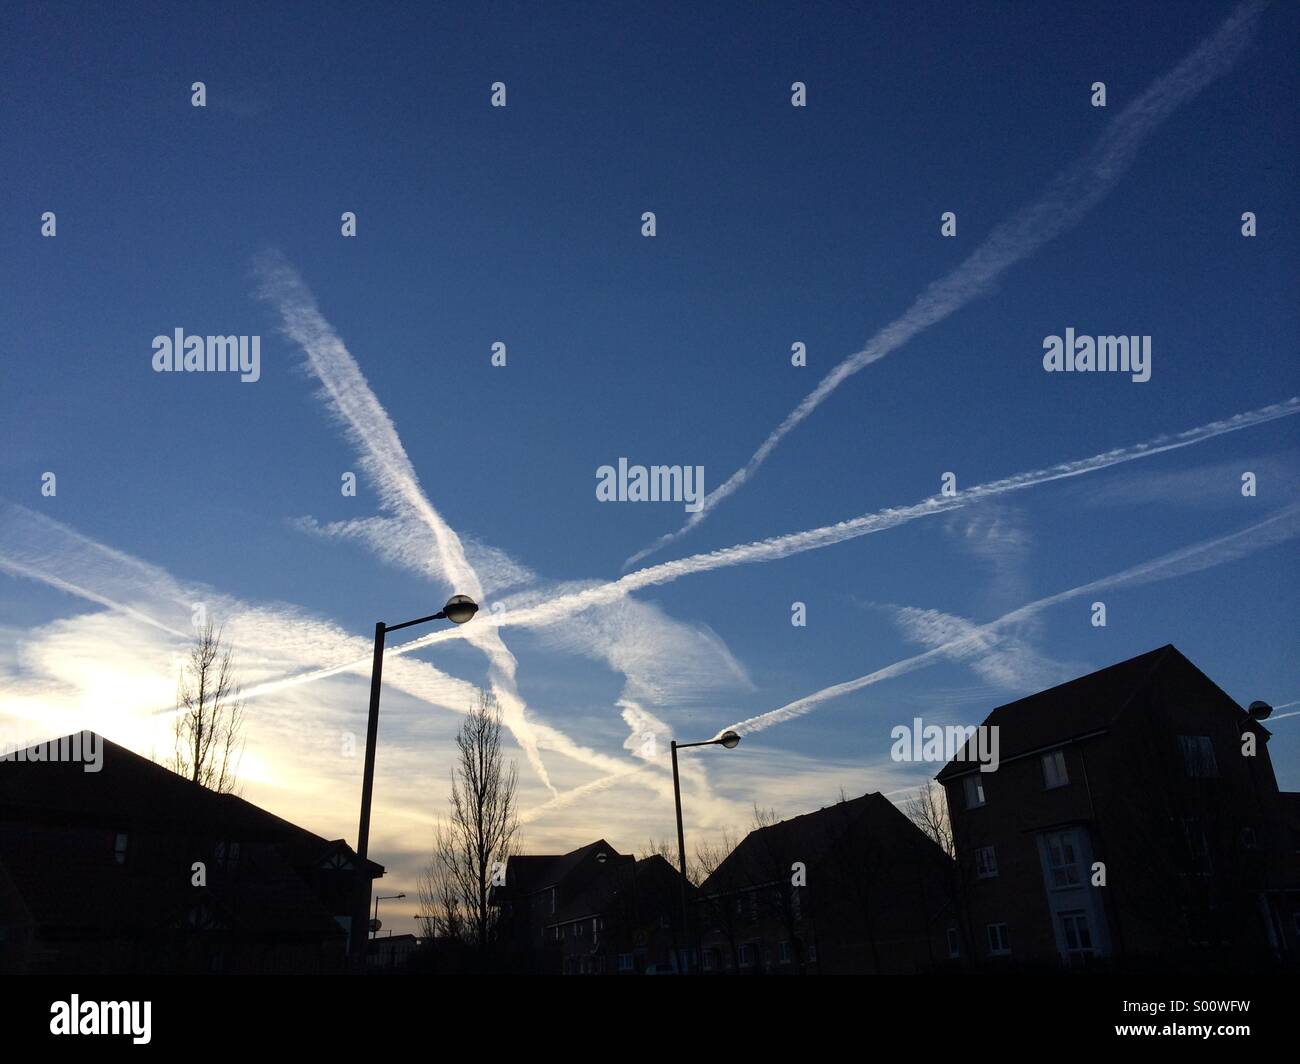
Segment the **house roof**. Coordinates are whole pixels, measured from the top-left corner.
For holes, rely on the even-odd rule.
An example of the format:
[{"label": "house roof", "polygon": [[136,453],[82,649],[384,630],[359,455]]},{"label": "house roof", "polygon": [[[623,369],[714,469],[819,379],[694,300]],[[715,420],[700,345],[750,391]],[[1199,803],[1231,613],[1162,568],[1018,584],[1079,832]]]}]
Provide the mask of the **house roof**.
[{"label": "house roof", "polygon": [[751,831],[698,888],[702,896],[724,894],[768,884],[783,875],[788,876],[792,860],[820,864],[831,850],[850,833],[869,832],[871,837],[879,839],[895,853],[898,847],[911,848],[918,856],[946,860],[940,849],[882,794],[873,792]]},{"label": "house roof", "polygon": [[[1189,671],[1233,701],[1170,643],[1151,651],[995,708],[984,720],[982,726],[998,726],[1001,761],[1109,729],[1141,693],[1153,684],[1157,676],[1172,670]],[[970,760],[965,759],[966,747],[935,776],[941,782],[977,770],[973,746]]]},{"label": "house roof", "polygon": [[[234,795],[216,793],[92,732],[81,732],[82,750],[95,739],[103,743],[100,771],[88,772],[83,761],[0,760],[0,858],[7,867],[8,878],[37,922],[102,928],[142,919],[165,927],[170,919],[184,919],[203,892],[191,886],[188,877],[171,877],[162,884],[153,875],[121,875],[104,854],[85,845],[84,831],[110,831],[175,838],[260,844],[257,875],[241,885],[242,912],[214,914],[246,927],[287,928],[326,924],[333,919],[318,907],[301,874],[319,867],[326,857],[341,850],[354,862],[356,855],[343,840],[327,840]],[[29,829],[43,826],[69,830],[38,834]],[[383,866],[367,861],[372,876],[383,876]],[[27,755],[48,745],[43,743],[24,749]],[[182,854],[185,869],[195,856]],[[223,904],[213,895],[214,911]]]},{"label": "house roof", "polygon": [[506,893],[517,896],[522,896],[557,885],[589,857],[597,857],[603,852],[607,858],[618,858],[623,857],[602,838],[562,855],[512,855],[507,859],[506,882]]}]

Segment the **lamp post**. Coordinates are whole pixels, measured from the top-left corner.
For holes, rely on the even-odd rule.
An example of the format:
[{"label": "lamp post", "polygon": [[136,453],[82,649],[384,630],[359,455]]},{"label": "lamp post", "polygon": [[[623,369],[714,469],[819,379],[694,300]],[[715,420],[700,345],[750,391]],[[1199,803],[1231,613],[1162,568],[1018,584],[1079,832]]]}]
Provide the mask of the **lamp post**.
[{"label": "lamp post", "polygon": [[477,604],[465,595],[453,595],[440,612],[396,625],[387,625],[382,621],[376,622],[362,795],[357,850],[357,888],[350,933],[349,950],[354,971],[361,973],[365,972],[366,930],[370,893],[370,881],[364,868],[367,860],[382,668],[386,633],[445,618],[458,625],[469,622],[478,610]]},{"label": "lamp post", "polygon": [[404,892],[388,896],[375,896],[374,901],[374,916],[371,927],[371,933],[372,937],[377,937],[379,926],[378,914],[379,910],[379,902],[383,900],[389,900],[404,899],[406,896]]},{"label": "lamp post", "polygon": [[[734,749],[740,742],[740,735],[729,729],[716,739],[691,743],[679,743],[675,740],[671,741],[671,750],[679,858],[679,867],[681,882],[681,904],[683,924],[682,931],[683,936],[688,935],[692,922],[688,916],[686,862],[677,753],[678,749],[714,745],[720,745],[727,749]],[[687,966],[689,951],[683,950],[682,965],[683,975]],[[699,944],[697,940],[697,974],[703,959],[699,955]]]}]

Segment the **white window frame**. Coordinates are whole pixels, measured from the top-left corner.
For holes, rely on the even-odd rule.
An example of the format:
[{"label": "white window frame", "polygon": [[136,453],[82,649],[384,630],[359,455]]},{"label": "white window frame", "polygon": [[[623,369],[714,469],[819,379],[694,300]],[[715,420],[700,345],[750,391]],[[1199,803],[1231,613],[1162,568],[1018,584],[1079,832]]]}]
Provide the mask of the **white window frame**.
[{"label": "white window frame", "polygon": [[947,927],[947,941],[948,955],[950,959],[955,959],[960,957],[960,936],[958,928],[954,927]]},{"label": "white window frame", "polygon": [[[1067,890],[1078,888],[1082,883],[1081,864],[1079,860],[1079,840],[1074,830],[1052,832],[1045,832],[1043,837],[1047,860],[1047,868],[1050,879],[1048,886],[1051,891]],[[1061,861],[1057,862],[1054,858],[1059,853]],[[1074,878],[1068,878],[1071,872]]]},{"label": "white window frame", "polygon": [[[991,956],[1003,956],[1010,955],[1009,935],[1008,926],[1005,922],[997,922],[986,925],[986,939]],[[994,946],[994,934],[996,930],[999,945]]]},{"label": "white window frame", "polygon": [[[1087,911],[1083,909],[1077,909],[1058,912],[1062,927],[1062,934],[1068,956],[1090,956],[1098,953]],[[1080,925],[1088,937],[1088,946],[1079,945],[1079,933]],[[1077,943],[1071,947],[1070,938],[1072,929]]]},{"label": "white window frame", "polygon": [[975,862],[977,878],[983,879],[994,878],[998,876],[998,868],[994,846],[985,846],[975,849]]},{"label": "white window frame", "polygon": [[1040,755],[1044,781],[1044,789],[1053,789],[1069,785],[1069,776],[1062,747]]},{"label": "white window frame", "polygon": [[965,809],[972,809],[981,807],[986,804],[986,798],[980,773],[978,771],[963,777],[963,791],[965,799]]}]

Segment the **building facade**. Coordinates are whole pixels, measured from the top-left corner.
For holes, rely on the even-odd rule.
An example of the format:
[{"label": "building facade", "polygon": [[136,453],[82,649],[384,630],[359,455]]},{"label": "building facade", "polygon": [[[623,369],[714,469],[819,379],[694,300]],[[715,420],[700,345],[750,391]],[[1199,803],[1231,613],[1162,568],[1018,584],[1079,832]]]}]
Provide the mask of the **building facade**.
[{"label": "building facade", "polygon": [[1300,923],[1293,797],[1279,793],[1268,751],[1269,732],[1173,647],[1167,646],[993,710],[981,727],[997,729],[1000,754],[996,770],[987,771],[972,759],[974,746],[947,764],[937,777],[945,790],[957,853],[958,951],[974,967],[1073,967],[1250,970],[1295,960]]}]

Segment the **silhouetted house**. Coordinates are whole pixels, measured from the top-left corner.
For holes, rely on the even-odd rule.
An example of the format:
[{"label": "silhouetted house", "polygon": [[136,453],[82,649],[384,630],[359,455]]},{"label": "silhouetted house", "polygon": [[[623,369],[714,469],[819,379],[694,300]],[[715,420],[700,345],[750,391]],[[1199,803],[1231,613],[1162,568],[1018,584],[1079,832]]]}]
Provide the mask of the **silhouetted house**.
[{"label": "silhouetted house", "polygon": [[507,859],[504,887],[494,888],[492,899],[499,911],[501,941],[519,969],[557,974],[635,974],[672,969],[684,941],[681,935],[681,880],[678,872],[659,855],[639,860],[619,853],[603,839],[563,855],[516,855]]},{"label": "silhouetted house", "polygon": [[367,969],[374,974],[396,973],[405,972],[412,966],[414,955],[422,948],[416,934],[408,934],[380,936],[370,939],[367,954]]},{"label": "silhouetted house", "polygon": [[897,973],[926,971],[942,966],[947,957],[946,928],[954,921],[946,884],[952,863],[939,847],[881,794],[872,793],[752,831],[700,886],[698,908],[705,971],[742,974]]},{"label": "silhouetted house", "polygon": [[[343,970],[356,880],[356,855],[343,840],[326,840],[233,795],[214,793],[110,741],[102,740],[102,769],[88,773],[81,761],[0,760],[0,970],[65,973],[188,972],[327,972]],[[380,865],[367,861],[366,874],[373,879],[384,874]],[[93,740],[83,731],[83,747]]]},{"label": "silhouetted house", "polygon": [[993,710],[983,724],[998,729],[999,767],[988,773],[958,756],[937,775],[946,791],[961,872],[962,948],[977,966],[1053,964],[1246,969],[1296,955],[1300,885],[1295,852],[1300,839],[1288,833],[1286,807],[1295,808],[1295,796],[1279,794],[1267,746],[1270,733],[1173,647],[1169,645]]}]

